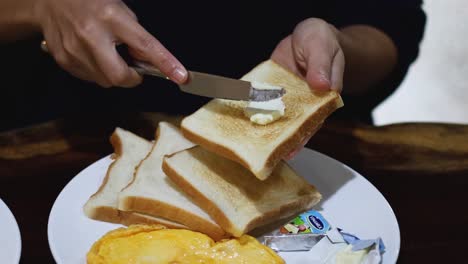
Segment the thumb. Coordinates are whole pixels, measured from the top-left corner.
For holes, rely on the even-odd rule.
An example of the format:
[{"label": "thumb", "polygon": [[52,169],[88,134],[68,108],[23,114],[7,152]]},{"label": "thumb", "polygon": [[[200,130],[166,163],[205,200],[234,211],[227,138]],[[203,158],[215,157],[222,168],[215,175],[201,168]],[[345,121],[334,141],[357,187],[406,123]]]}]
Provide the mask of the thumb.
[{"label": "thumb", "polygon": [[308,50],[307,55],[307,67],[306,80],[311,88],[317,90],[329,90],[331,87],[331,69],[333,57],[333,54],[328,54],[331,52],[326,49],[321,46],[323,45],[310,45],[310,47],[315,47]]}]

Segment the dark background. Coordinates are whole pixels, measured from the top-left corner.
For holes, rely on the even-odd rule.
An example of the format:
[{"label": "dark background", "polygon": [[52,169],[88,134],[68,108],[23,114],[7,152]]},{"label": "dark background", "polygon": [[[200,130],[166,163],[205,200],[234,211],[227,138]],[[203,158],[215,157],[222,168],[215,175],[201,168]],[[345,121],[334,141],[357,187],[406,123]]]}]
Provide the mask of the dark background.
[{"label": "dark background", "polygon": [[[425,17],[420,7],[421,1],[410,0],[404,1],[392,1],[388,0],[370,1],[355,1],[289,1],[280,5],[272,3],[267,4],[234,2],[211,3],[203,2],[181,2],[131,1],[127,2],[137,15],[141,24],[156,37],[189,69],[238,78],[269,57],[279,41],[291,33],[298,22],[310,17],[319,17],[338,27],[354,24],[368,24],[385,31],[397,45],[399,53],[399,62],[393,73],[374,88],[374,92],[358,97],[350,97],[345,95],[346,111],[340,110],[338,115],[348,119],[356,119],[371,124],[370,111],[398,86],[411,62],[415,59],[423,32]],[[1,45],[2,73],[0,108],[0,130],[6,130],[72,114],[87,115],[134,111],[154,111],[187,114],[200,107],[207,99],[181,93],[173,83],[155,78],[147,77],[142,85],[134,89],[102,89],[93,84],[77,80],[58,67],[50,56],[42,52],[39,47],[42,36],[36,38]]]}]

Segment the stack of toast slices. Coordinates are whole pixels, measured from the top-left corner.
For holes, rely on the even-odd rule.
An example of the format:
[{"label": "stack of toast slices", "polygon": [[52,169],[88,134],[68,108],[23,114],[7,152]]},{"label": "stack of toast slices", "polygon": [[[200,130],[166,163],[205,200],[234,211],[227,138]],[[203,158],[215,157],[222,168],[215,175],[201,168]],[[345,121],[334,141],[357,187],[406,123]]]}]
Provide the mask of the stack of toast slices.
[{"label": "stack of toast slices", "polygon": [[181,228],[202,232],[217,240],[231,236],[238,237],[256,228],[291,217],[313,207],[322,197],[315,187],[298,175],[283,159],[305,139],[313,135],[332,112],[343,105],[341,98],[335,91],[317,92],[312,89],[301,79],[272,61],[265,61],[244,76],[244,80],[262,82],[282,87],[286,90],[283,100],[286,107],[285,115],[275,122],[267,125],[258,125],[251,122],[243,113],[246,103],[219,99],[214,99],[193,114],[183,119],[180,128],[166,122],[159,123],[153,143],[121,128],[116,128],[110,140],[114,149],[113,160],[99,189],[89,199],[84,206],[84,212],[90,218],[102,221],[124,224],[161,224],[169,228]]}]

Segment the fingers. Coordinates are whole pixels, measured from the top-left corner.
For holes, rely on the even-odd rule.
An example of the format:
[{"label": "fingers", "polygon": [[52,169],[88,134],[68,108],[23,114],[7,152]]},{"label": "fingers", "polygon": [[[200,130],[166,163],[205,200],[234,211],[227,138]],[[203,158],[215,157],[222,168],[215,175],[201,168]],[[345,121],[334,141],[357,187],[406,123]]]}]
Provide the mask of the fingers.
[{"label": "fingers", "polygon": [[342,80],[344,68],[344,55],[339,44],[337,36],[338,32],[335,28],[324,21],[320,19],[308,19],[298,24],[293,33],[292,40],[293,53],[295,60],[300,66],[306,70],[305,78],[311,88],[318,90],[327,90],[332,89],[337,90],[341,90],[343,81]]},{"label": "fingers", "polygon": [[107,78],[109,82],[112,86],[127,87],[132,87],[136,86],[142,82],[142,76],[133,69],[129,67],[116,51],[115,46],[110,46],[110,49],[106,50],[97,51],[94,55],[97,63],[104,73]]},{"label": "fingers", "polygon": [[44,33],[44,37],[47,43],[48,52],[53,56],[58,65],[71,74],[76,77],[88,81],[93,81],[103,86],[108,86],[108,82],[98,74],[96,72],[100,73],[99,69],[97,69],[90,64],[83,61],[85,57],[82,53],[85,49],[78,48],[74,45],[70,44],[70,40],[62,35],[57,26],[52,22]]},{"label": "fingers", "polygon": [[116,86],[121,87],[134,87],[142,82],[142,77],[123,60],[116,50],[116,43],[118,39],[115,36],[116,23],[121,20],[132,21],[136,21],[136,17],[132,11],[123,4],[110,5],[106,7],[102,14],[100,23],[91,26],[87,29],[80,31],[78,35],[89,51],[90,55],[89,57],[100,71],[109,84],[106,87]]},{"label": "fingers", "polygon": [[123,2],[119,2],[120,6],[126,11],[124,12],[127,12],[133,20],[138,21],[138,19],[135,13]]},{"label": "fingers", "polygon": [[100,46],[95,46],[91,51],[97,65],[104,75],[108,81],[109,86],[130,87],[136,86],[142,82],[142,76],[130,67],[126,63],[117,52],[114,43],[109,41],[108,43],[104,43]]},{"label": "fingers", "polygon": [[345,59],[343,51],[340,49],[336,54],[333,59],[332,65],[331,76],[331,89],[341,93],[343,86],[344,73],[345,65]]},{"label": "fingers", "polygon": [[48,44],[49,51],[53,56],[57,63],[64,69],[76,77],[88,81],[93,81],[103,87],[119,86],[120,87],[132,87],[137,85],[142,81],[142,77],[134,70],[127,65],[116,51],[114,43],[105,28],[94,25],[80,30],[74,30],[60,31],[58,25],[51,24],[44,33],[45,38]]},{"label": "fingers", "polygon": [[[76,23],[80,20],[71,20],[65,16],[59,18],[64,20],[53,19],[44,29],[44,35],[52,54],[59,65],[73,75],[85,80],[93,81],[104,87],[118,86],[123,87],[132,87],[137,85],[142,81],[142,77],[121,58],[116,49],[116,43],[124,43],[146,61],[153,64],[169,77],[179,83],[185,82],[188,75],[185,69],[180,63],[163,45],[147,32],[138,24],[136,15],[122,2],[105,5],[100,11],[99,15],[89,15],[90,19]],[[53,24],[59,20],[61,24]]]},{"label": "fingers", "polygon": [[119,26],[113,29],[117,38],[130,47],[131,53],[140,59],[150,63],[156,67],[167,76],[176,83],[181,84],[187,80],[188,74],[186,70],[180,62],[155,38],[144,29],[139,23],[134,20],[126,19],[122,19],[123,15],[114,25]]},{"label": "fingers", "polygon": [[106,77],[102,71],[97,65],[92,53],[89,50],[73,33],[67,31],[68,35],[62,37],[61,43],[67,58],[67,63],[61,66],[74,75],[74,76],[87,81],[93,81],[103,87],[108,87],[113,86]]},{"label": "fingers", "polygon": [[157,40],[150,34],[137,22],[136,17],[132,11],[125,6],[117,6],[107,9],[105,18],[108,22],[109,29],[114,36],[113,42],[99,43],[93,43],[90,45],[97,64],[104,73],[111,84],[123,87],[131,87],[139,84],[142,80],[141,76],[133,69],[129,67],[116,51],[115,46],[115,42],[125,43],[129,48],[132,55],[136,55],[139,59],[146,61],[154,65],[175,82],[180,83],[184,83],[188,76],[187,72],[180,62]]},{"label": "fingers", "polygon": [[310,55],[308,56],[307,71],[307,75],[306,79],[311,87],[320,90],[326,90],[331,89],[336,91],[341,92],[343,85],[343,77],[345,64],[345,60],[344,55],[342,50],[337,48],[333,53],[326,48],[322,49],[318,48],[313,51],[310,51]]},{"label": "fingers", "polygon": [[295,60],[294,57],[292,46],[292,36],[290,35],[282,40],[276,47],[271,56],[271,59],[277,63],[290,70],[294,73],[300,76],[302,74],[301,73]]},{"label": "fingers", "polygon": [[305,67],[307,70],[306,79],[312,89],[323,90],[328,90],[331,86],[331,77],[332,61],[335,51],[330,45],[328,45],[326,37],[318,34],[312,34],[301,38],[303,39],[298,40],[299,44],[295,45],[300,51],[295,52],[296,56],[303,58],[297,60],[305,60]]}]

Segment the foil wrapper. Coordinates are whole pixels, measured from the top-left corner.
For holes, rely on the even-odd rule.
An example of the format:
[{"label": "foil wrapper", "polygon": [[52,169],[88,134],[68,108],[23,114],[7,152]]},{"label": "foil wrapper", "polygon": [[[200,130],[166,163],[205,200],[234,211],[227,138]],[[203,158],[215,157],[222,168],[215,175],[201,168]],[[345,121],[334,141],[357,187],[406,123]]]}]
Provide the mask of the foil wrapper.
[{"label": "foil wrapper", "polygon": [[318,211],[310,210],[301,214],[268,233],[258,238],[261,243],[278,252],[299,251],[306,251],[306,258],[303,263],[326,264],[331,264],[338,263],[342,264],[355,263],[380,264],[385,247],[381,238],[362,240],[353,234],[347,233],[336,227],[332,227],[324,217]]},{"label": "foil wrapper", "polygon": [[276,251],[308,251],[320,241],[325,236],[320,234],[297,234],[295,235],[279,235],[263,236],[263,240],[262,243],[267,246]]},{"label": "foil wrapper", "polygon": [[327,231],[330,229],[330,225],[326,219],[317,211],[313,210],[309,210],[292,219],[277,229],[269,233],[264,235],[260,238],[260,242],[276,251],[308,251],[316,245],[322,238],[326,236]]}]

